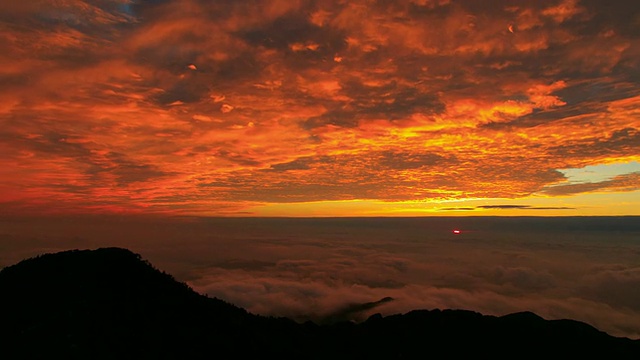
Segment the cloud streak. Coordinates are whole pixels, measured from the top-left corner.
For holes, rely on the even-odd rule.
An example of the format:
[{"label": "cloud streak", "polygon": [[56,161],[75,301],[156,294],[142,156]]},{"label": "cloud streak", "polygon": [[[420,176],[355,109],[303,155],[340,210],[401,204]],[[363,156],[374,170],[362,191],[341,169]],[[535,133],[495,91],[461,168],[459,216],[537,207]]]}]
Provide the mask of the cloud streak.
[{"label": "cloud streak", "polygon": [[571,184],[561,184],[545,188],[542,192],[552,195],[569,195],[588,192],[603,191],[622,191],[636,189],[640,186],[640,172],[635,172],[629,174],[619,175],[610,180],[591,183],[591,182]]},{"label": "cloud streak", "polygon": [[539,206],[525,205],[503,204],[496,205],[481,205],[474,207],[448,207],[440,209],[443,211],[462,211],[485,210],[491,210],[495,209],[502,210],[574,210],[576,209],[571,207],[557,206]]}]

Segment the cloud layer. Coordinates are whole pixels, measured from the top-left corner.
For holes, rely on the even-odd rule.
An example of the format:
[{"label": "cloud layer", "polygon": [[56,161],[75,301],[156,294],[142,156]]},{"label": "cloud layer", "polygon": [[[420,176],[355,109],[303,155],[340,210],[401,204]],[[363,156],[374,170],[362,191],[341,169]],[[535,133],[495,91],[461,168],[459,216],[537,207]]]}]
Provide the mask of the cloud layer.
[{"label": "cloud layer", "polygon": [[[638,266],[640,223],[637,217],[574,217],[568,218],[524,217],[305,219],[198,219],[168,220],[101,217],[68,217],[34,222],[25,220],[2,223],[3,233],[0,237],[0,267],[40,253],[73,248],[93,248],[107,246],[123,246],[139,253],[157,267],[188,283],[197,291],[226,300],[255,313],[322,322],[344,319],[361,320],[374,313],[393,314],[417,309],[450,308],[468,309],[496,315],[520,311],[533,311],[548,319],[569,318],[584,321],[614,335],[640,338],[640,270]],[[451,229],[461,229],[461,235],[453,234]]]},{"label": "cloud layer", "polygon": [[490,5],[473,1],[257,1],[232,3],[224,1],[41,0],[1,5],[0,30],[0,152],[0,200],[14,212],[42,212],[55,206],[55,212],[132,212],[237,214],[262,204],[344,200],[410,201],[563,196],[586,192],[638,190],[637,174],[594,185],[563,185],[562,169],[638,159],[640,95],[637,76],[640,56],[639,10],[622,4],[571,0],[502,2]]}]

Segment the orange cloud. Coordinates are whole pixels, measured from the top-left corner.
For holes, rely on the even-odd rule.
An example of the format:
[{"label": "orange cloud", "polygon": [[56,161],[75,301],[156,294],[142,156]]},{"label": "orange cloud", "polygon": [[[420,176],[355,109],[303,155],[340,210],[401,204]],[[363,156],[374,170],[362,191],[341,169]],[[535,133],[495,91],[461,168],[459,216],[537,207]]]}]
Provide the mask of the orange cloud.
[{"label": "orange cloud", "polygon": [[[49,208],[64,211],[133,211],[190,213],[237,213],[252,205],[339,200],[402,201],[434,201],[479,198],[519,199],[542,192],[551,198],[564,176],[556,170],[639,158],[638,131],[638,41],[620,6],[601,13],[599,5],[574,1],[518,2],[516,6],[486,7],[471,1],[400,1],[389,3],[279,1],[229,4],[186,1],[144,2],[104,1],[94,4],[77,1],[8,4],[1,21],[0,88],[0,168],[0,200],[15,209]],[[637,190],[635,182],[622,186],[605,186],[612,191]],[[564,187],[563,195],[579,193]],[[600,190],[583,186],[579,192]]]}]

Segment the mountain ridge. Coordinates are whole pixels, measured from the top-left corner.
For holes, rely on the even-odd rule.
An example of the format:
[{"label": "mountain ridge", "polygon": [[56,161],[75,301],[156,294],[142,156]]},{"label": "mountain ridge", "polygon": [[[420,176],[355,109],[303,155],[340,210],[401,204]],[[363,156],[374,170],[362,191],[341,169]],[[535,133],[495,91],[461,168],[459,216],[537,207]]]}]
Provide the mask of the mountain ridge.
[{"label": "mountain ridge", "polygon": [[451,355],[490,355],[498,357],[556,355],[604,355],[619,358],[637,358],[640,353],[640,340],[613,337],[587,324],[573,320],[546,320],[531,312],[521,312],[498,317],[465,310],[444,309],[416,310],[407,313],[384,316],[377,314],[360,323],[343,321],[339,315],[334,322],[323,324],[308,322],[301,324],[286,318],[259,316],[219,299],[199,294],[186,284],[159,270],[139,255],[122,248],[101,248],[93,250],[72,250],[36,256],[0,270],[0,347],[13,358],[106,358],[123,357],[152,358],[188,358],[270,356],[285,358],[420,358],[437,353],[446,352]]}]

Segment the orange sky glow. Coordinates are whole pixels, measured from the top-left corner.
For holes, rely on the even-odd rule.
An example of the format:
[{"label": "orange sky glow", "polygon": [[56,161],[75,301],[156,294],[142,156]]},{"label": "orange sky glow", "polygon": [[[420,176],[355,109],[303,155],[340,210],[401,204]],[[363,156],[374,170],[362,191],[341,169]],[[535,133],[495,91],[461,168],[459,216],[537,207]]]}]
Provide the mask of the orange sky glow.
[{"label": "orange sky glow", "polygon": [[51,0],[3,1],[0,5],[0,204],[2,214],[58,214],[103,213],[202,216],[275,216],[640,215],[640,5],[589,0],[512,1],[435,0],[357,1]]}]

